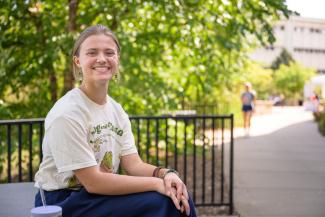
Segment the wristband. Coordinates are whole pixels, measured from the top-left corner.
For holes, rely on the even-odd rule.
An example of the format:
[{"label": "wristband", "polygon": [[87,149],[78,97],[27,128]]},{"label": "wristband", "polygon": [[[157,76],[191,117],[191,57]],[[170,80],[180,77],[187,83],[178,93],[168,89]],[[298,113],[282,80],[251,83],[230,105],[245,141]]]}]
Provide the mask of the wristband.
[{"label": "wristband", "polygon": [[154,177],[158,177],[158,175],[161,168],[162,170],[162,167],[158,166],[160,167],[156,167],[153,172],[152,176]]},{"label": "wristband", "polygon": [[163,174],[162,179],[164,179],[167,174],[170,173],[175,173],[179,178],[179,173],[174,169],[169,169]]}]

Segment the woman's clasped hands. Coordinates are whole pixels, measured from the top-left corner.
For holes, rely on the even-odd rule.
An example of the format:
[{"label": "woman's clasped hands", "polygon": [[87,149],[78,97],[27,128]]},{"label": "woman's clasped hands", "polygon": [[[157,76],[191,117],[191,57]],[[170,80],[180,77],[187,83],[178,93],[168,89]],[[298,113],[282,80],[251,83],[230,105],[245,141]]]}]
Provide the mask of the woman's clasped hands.
[{"label": "woman's clasped hands", "polygon": [[165,175],[162,180],[163,183],[159,192],[160,192],[169,197],[170,197],[175,205],[175,207],[183,213],[184,211],[189,217],[190,212],[189,197],[188,192],[186,186],[176,173],[171,172],[166,174]]}]

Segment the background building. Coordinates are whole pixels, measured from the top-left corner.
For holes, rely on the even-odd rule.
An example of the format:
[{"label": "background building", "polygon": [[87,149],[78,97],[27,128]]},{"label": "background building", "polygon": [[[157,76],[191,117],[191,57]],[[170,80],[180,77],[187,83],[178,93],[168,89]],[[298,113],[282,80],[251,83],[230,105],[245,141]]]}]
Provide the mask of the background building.
[{"label": "background building", "polygon": [[276,38],[276,42],[272,45],[268,46],[264,48],[259,48],[251,55],[252,59],[269,64],[279,55],[283,48],[290,52],[290,53],[294,59],[302,64],[306,67],[314,68],[320,73],[325,74],[325,19],[303,18],[304,17],[293,16],[288,20],[284,20],[277,23],[274,27],[274,34]]},{"label": "background building", "polygon": [[313,94],[313,92],[316,87],[320,87],[322,97],[325,98],[325,19],[304,18],[304,17],[293,16],[287,20],[283,20],[274,25],[274,34],[276,38],[276,42],[272,45],[262,48],[258,48],[251,54],[251,58],[256,61],[265,63],[269,65],[276,59],[284,48],[290,53],[295,60],[303,65],[317,70],[319,74],[308,83],[305,85],[304,96],[308,97]]}]

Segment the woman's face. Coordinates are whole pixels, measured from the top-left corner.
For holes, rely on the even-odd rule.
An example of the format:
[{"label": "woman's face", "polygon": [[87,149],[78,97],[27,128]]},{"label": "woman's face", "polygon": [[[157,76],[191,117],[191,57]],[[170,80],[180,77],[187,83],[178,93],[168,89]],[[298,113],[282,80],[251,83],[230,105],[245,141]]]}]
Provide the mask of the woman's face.
[{"label": "woman's face", "polygon": [[81,44],[79,53],[79,57],[75,56],[74,61],[77,66],[80,67],[83,75],[83,83],[101,83],[105,84],[117,73],[118,67],[119,58],[116,45],[113,39],[109,36],[102,34],[97,35],[93,35],[89,37]]}]

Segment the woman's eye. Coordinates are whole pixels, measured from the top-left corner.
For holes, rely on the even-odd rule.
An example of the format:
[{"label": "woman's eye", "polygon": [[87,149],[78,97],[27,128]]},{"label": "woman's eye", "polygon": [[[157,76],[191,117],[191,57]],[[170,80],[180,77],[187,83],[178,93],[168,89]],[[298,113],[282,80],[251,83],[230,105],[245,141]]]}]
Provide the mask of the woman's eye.
[{"label": "woman's eye", "polygon": [[115,54],[115,52],[106,52],[106,55],[110,57],[114,56]]},{"label": "woman's eye", "polygon": [[90,56],[93,56],[97,53],[93,52],[87,52],[86,54]]}]

